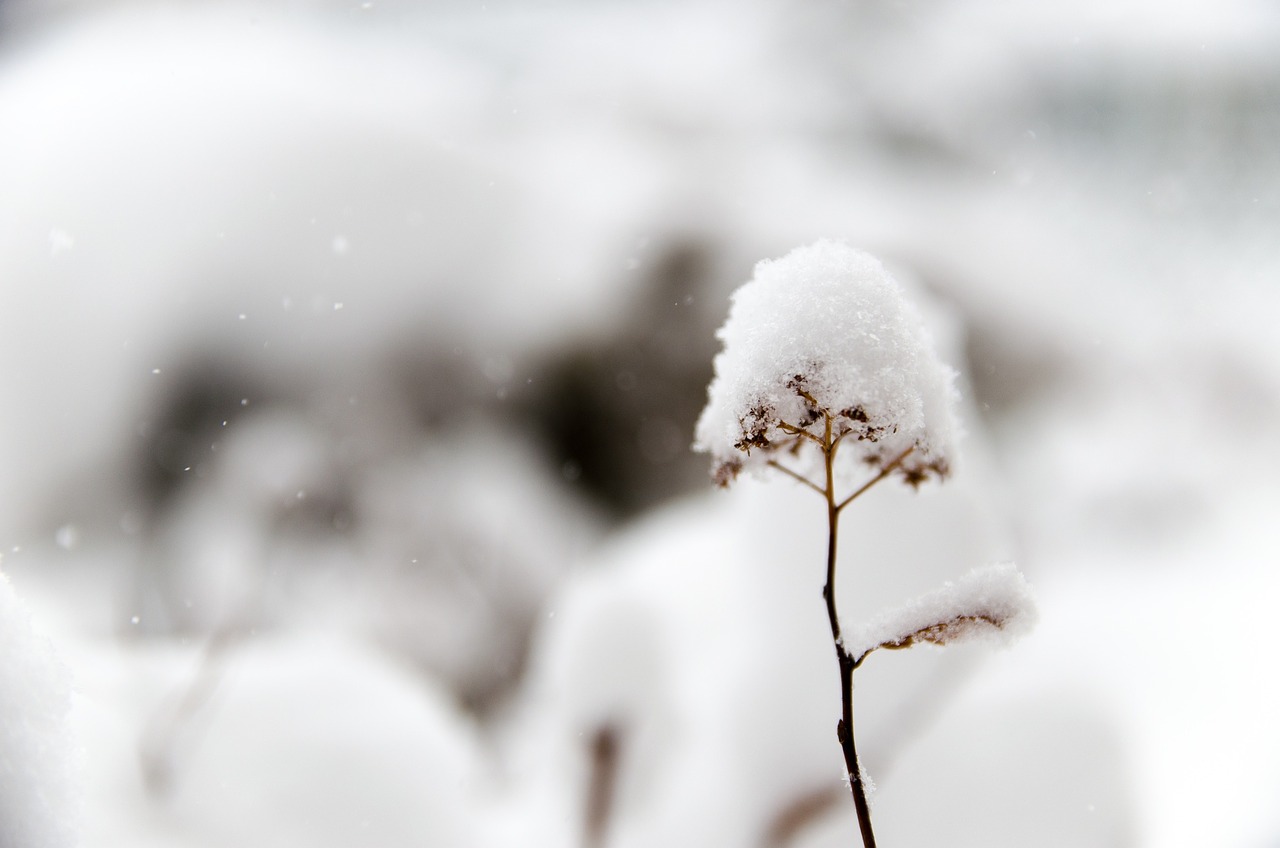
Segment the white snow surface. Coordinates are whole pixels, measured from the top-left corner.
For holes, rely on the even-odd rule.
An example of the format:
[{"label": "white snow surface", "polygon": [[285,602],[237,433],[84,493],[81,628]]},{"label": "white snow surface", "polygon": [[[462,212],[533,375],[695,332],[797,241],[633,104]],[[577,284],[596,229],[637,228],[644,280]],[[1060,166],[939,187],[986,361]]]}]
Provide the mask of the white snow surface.
[{"label": "white snow surface", "polygon": [[[969,358],[943,353],[963,373],[965,456],[946,487],[877,487],[842,516],[839,609],[848,630],[978,563],[1016,559],[1034,582],[1041,622],[1011,650],[916,650],[879,655],[856,673],[859,750],[879,787],[873,812],[880,844],[991,848],[1272,848],[1280,843],[1280,688],[1264,685],[1279,647],[1272,608],[1279,593],[1280,315],[1280,149],[1274,143],[1280,8],[1239,0],[1154,13],[1152,2],[993,7],[959,2],[924,17],[910,4],[661,3],[244,3],[155,7],[117,0],[0,1],[0,469],[0,549],[33,628],[0,602],[0,635],[26,647],[0,666],[0,749],[30,779],[59,776],[58,722],[58,672],[35,633],[48,634],[75,681],[70,725],[85,765],[83,846],[582,846],[593,733],[612,726],[622,734],[606,845],[742,848],[799,801],[829,799],[778,845],[845,848],[858,842],[834,730],[838,675],[820,599],[824,515],[808,492],[754,479],[678,503],[616,533],[607,549],[564,583],[541,568],[576,524],[554,498],[561,475],[516,471],[485,435],[464,451],[396,418],[388,352],[425,343],[454,354],[473,388],[495,398],[526,383],[527,352],[616,331],[627,292],[681,234],[725,273],[671,308],[711,310],[752,265],[827,232],[879,254],[903,285],[916,277],[965,320]],[[152,399],[198,348],[307,396],[235,426],[212,480],[146,539],[119,482]],[[146,792],[137,757],[146,729],[200,677],[205,636],[143,636],[150,612],[127,597],[137,558],[160,567],[167,552],[228,579],[271,573],[266,619],[223,655],[221,683],[183,727],[171,797]],[[526,681],[495,728],[458,712],[451,674],[480,671],[503,643],[507,591],[530,603],[529,585],[547,590]],[[27,782],[0,796],[0,816],[21,815],[37,847],[72,817],[62,799]],[[348,482],[357,522],[346,532],[301,538],[291,525]],[[45,28],[8,28],[19,6],[51,20]],[[171,594],[195,618],[215,598]],[[373,459],[350,467],[334,460],[370,445]],[[419,456],[428,439],[457,463]],[[322,445],[319,480],[303,445]],[[354,417],[329,420],[331,395]],[[269,520],[283,493],[295,506]]]},{"label": "white snow surface", "polygon": [[882,467],[904,452],[915,448],[901,466],[908,473],[934,468],[944,474],[954,461],[957,430],[955,372],[940,362],[919,312],[905,297],[903,289],[874,256],[836,241],[823,240],[795,249],[780,259],[758,263],[752,279],[734,293],[731,311],[718,336],[725,346],[715,361],[715,377],[708,391],[709,401],[697,424],[695,449],[711,452],[716,469],[741,462],[746,467],[763,468],[771,450],[754,449],[745,440],[762,437],[771,444],[793,439],[779,424],[802,427],[821,438],[823,419],[814,420],[801,389],[853,433],[842,444],[845,469],[855,457]]},{"label": "white snow surface", "polygon": [[[557,599],[533,658],[526,709],[508,729],[517,770],[525,778],[503,815],[517,818],[507,845],[537,822],[542,833],[556,833],[566,820],[576,826],[590,779],[589,741],[601,728],[614,727],[622,734],[615,806],[607,844],[619,846],[690,845],[718,848],[771,844],[767,838],[805,798],[827,798],[813,818],[839,829],[838,845],[857,844],[853,810],[841,781],[842,760],[834,729],[840,712],[839,673],[821,596],[824,512],[820,501],[786,486],[749,477],[727,492],[711,492],[670,505],[616,535],[598,555],[595,567],[571,580]],[[842,616],[851,621],[944,580],[954,559],[990,558],[1010,549],[983,509],[981,465],[974,457],[949,485],[915,492],[899,487],[878,487],[848,517],[837,594]],[[888,792],[903,740],[911,738],[943,708],[947,688],[976,669],[978,651],[913,651],[862,667],[857,675],[859,748],[865,767]],[[582,844],[552,838],[542,845]]]},{"label": "white snow surface", "polygon": [[846,647],[855,658],[881,646],[902,643],[914,634],[938,629],[933,635],[926,634],[924,641],[935,641],[940,644],[989,638],[1007,644],[1031,629],[1036,619],[1036,608],[1030,588],[1025,578],[1013,563],[1000,563],[977,568],[960,578],[854,628],[844,639]]},{"label": "white snow surface", "polygon": [[74,844],[72,825],[74,818],[71,802],[71,747],[65,723],[71,700],[68,672],[55,655],[51,644],[33,631],[28,614],[5,575],[0,572],[0,845],[27,848],[52,848]]}]

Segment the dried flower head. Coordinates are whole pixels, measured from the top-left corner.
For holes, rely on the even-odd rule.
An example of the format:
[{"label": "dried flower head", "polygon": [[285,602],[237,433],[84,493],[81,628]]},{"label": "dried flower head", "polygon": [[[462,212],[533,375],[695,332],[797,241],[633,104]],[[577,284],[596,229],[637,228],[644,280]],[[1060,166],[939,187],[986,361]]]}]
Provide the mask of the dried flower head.
[{"label": "dried flower head", "polygon": [[760,469],[787,452],[796,453],[803,473],[807,441],[821,440],[829,418],[845,464],[858,459],[880,470],[890,467],[911,485],[948,474],[954,459],[956,433],[954,371],[939,361],[920,315],[904,297],[900,286],[873,256],[837,242],[824,240],[757,265],[752,279],[734,293],[729,317],[717,335],[724,347],[717,357],[708,402],[697,424],[695,449],[712,454],[712,474],[717,483],[726,487],[742,469]]}]

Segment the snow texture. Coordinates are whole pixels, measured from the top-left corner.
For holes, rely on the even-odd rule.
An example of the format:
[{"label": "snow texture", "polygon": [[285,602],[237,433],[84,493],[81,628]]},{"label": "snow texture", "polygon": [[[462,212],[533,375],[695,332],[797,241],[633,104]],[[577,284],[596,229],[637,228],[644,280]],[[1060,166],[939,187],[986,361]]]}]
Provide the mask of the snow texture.
[{"label": "snow texture", "polygon": [[49,848],[73,844],[68,805],[68,764],[70,748],[65,724],[70,702],[70,689],[66,671],[54,655],[50,645],[33,632],[27,614],[5,576],[0,573],[0,847]]},{"label": "snow texture", "polygon": [[858,658],[878,648],[906,648],[921,641],[940,645],[993,637],[1006,643],[1028,631],[1037,619],[1035,602],[1025,579],[1013,563],[1003,563],[975,569],[963,577],[855,628],[844,639],[852,657]]},{"label": "snow texture", "polygon": [[833,418],[833,436],[848,435],[841,444],[845,468],[854,457],[882,469],[907,450],[912,452],[897,470],[914,484],[931,475],[946,477],[954,461],[956,433],[954,371],[939,361],[920,314],[904,297],[902,289],[875,257],[835,241],[824,240],[794,250],[780,259],[757,263],[753,278],[734,293],[729,318],[717,334],[725,347],[717,357],[708,402],[697,425],[695,449],[712,453],[714,478],[724,486],[743,468],[763,468],[773,453],[797,444],[796,427],[822,439],[827,414]]}]

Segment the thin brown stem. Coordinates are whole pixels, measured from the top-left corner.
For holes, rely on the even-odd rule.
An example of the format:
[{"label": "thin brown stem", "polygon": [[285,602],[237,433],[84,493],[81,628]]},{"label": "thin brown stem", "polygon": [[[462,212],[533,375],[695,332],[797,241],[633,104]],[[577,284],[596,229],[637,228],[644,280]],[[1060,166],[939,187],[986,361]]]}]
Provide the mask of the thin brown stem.
[{"label": "thin brown stem", "polygon": [[[855,662],[843,643],[835,599],[835,588],[839,511],[853,496],[838,505],[835,496],[834,466],[837,444],[832,437],[832,419],[829,413],[824,413],[825,421],[823,443],[825,482],[824,496],[826,500],[829,532],[827,558],[826,582],[823,593],[840,670],[842,705],[842,714],[837,726],[837,736],[843,752],[864,848],[875,848],[876,844],[854,738],[853,709],[853,674]],[[887,470],[876,479],[883,479]],[[862,489],[874,484],[874,480]]]},{"label": "thin brown stem", "polygon": [[825,442],[817,436],[805,429],[786,422],[779,421],[776,426],[781,430],[789,434],[809,439],[820,446],[825,452]]},{"label": "thin brown stem", "polygon": [[775,460],[768,460],[768,466],[776,469],[791,477],[821,495],[825,495],[825,490],[804,476],[780,463]]},{"label": "thin brown stem", "polygon": [[834,450],[843,440],[847,436],[854,432],[852,429],[845,429],[844,431],[835,436],[834,440],[832,442],[832,450]]},{"label": "thin brown stem", "polygon": [[611,724],[605,724],[598,728],[590,743],[591,773],[586,804],[583,848],[600,848],[605,845],[608,828],[613,816],[623,735],[621,729]]},{"label": "thin brown stem", "polygon": [[835,508],[838,513],[846,506],[885,478],[900,466],[903,461],[914,451],[914,446],[910,446],[889,463],[874,477],[838,504]]},{"label": "thin brown stem", "polygon": [[782,472],[823,496],[827,503],[828,536],[826,578],[823,594],[840,671],[842,705],[841,716],[837,724],[837,738],[841,745],[864,848],[875,848],[876,844],[855,741],[853,715],[853,674],[867,654],[854,658],[843,643],[835,596],[839,516],[844,508],[898,468],[913,451],[914,447],[908,448],[883,467],[875,476],[843,500],[836,500],[834,465],[839,444],[850,430],[835,434],[833,416],[826,409],[822,411],[824,426],[821,438],[808,430],[783,422],[776,425],[782,430],[797,437],[810,439],[820,446],[824,461],[824,485],[820,486],[801,474],[775,460],[769,460],[768,465]]}]

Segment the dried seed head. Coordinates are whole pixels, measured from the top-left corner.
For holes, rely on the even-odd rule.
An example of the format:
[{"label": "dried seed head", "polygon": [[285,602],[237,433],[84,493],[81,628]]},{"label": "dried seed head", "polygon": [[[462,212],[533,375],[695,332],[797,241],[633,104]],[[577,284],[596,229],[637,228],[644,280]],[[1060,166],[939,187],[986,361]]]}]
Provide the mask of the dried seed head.
[{"label": "dried seed head", "polygon": [[894,471],[913,487],[932,477],[945,478],[953,463],[956,436],[954,372],[939,361],[919,313],[904,297],[901,287],[874,257],[836,242],[822,241],[792,251],[781,259],[758,263],[753,278],[735,292],[729,318],[717,334],[725,346],[717,357],[707,405],[697,425],[695,449],[711,453],[713,478],[725,486],[743,469],[761,469],[776,452],[795,451],[813,437],[822,438],[828,417],[846,465],[860,460],[882,469],[910,448],[912,453]]}]

